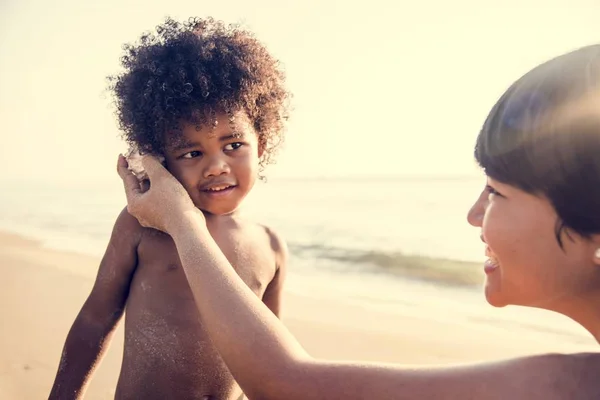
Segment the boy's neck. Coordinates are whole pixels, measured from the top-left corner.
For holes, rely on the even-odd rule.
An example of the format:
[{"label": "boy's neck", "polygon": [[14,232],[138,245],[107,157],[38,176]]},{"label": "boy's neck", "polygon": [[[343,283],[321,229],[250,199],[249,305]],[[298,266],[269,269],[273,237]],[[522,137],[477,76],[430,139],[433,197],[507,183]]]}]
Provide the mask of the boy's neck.
[{"label": "boy's neck", "polygon": [[216,221],[222,219],[234,219],[240,217],[241,213],[241,211],[239,208],[227,214],[216,215],[218,214],[213,214],[204,210],[200,210],[203,214],[208,223],[208,221]]}]

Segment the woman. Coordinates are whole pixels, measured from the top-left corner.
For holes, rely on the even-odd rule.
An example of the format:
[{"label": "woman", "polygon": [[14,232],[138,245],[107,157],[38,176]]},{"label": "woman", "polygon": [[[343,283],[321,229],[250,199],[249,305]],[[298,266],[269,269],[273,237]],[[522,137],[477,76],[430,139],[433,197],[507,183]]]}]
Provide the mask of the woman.
[{"label": "woman", "polygon": [[[543,308],[561,313],[578,322],[600,342],[600,46],[590,46],[561,56],[539,66],[514,83],[492,109],[477,140],[475,155],[488,177],[487,186],[468,214],[469,222],[480,229],[487,253],[485,295],[493,306],[520,305]],[[118,170],[125,183],[129,211],[143,224],[166,232],[173,237],[203,321],[223,358],[245,392],[252,399],[480,399],[600,399],[600,385],[595,376],[600,370],[600,355],[592,354],[535,356],[487,364],[439,369],[414,370],[388,365],[330,362],[311,358],[286,329],[242,282],[208,233],[202,216],[177,181],[153,157],[145,157],[144,164],[151,180],[151,190],[142,194],[136,179],[128,172],[126,161],[120,156]]]}]

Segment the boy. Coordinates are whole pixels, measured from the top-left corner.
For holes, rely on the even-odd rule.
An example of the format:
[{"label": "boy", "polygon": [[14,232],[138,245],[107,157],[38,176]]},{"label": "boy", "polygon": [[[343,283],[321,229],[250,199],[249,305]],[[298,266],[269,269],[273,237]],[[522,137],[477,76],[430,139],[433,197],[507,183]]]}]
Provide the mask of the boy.
[{"label": "boy", "polygon": [[[279,316],[282,287],[285,275],[286,245],[271,229],[244,220],[236,211],[280,141],[283,133],[288,94],[283,85],[284,78],[277,63],[249,33],[212,20],[191,20],[183,24],[167,19],[154,34],[144,34],[138,43],[126,46],[122,64],[126,71],[110,80],[115,95],[119,122],[127,141],[142,152],[163,156],[166,168],[182,183],[196,206],[204,212],[209,230],[238,273],[252,290]],[[120,399],[236,399],[242,393],[201,326],[194,301],[173,242],[169,236],[158,231],[144,228],[124,209],[117,219],[93,288],[69,332],[50,398],[63,399],[82,397],[86,384],[108,343],[112,333],[126,309],[124,352],[115,398]]]}]

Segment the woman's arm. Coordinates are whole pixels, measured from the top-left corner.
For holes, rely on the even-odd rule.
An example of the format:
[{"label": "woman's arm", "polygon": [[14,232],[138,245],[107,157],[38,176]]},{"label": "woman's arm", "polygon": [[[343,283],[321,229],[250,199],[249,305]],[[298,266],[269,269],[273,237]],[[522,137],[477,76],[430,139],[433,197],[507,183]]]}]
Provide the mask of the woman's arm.
[{"label": "woman's arm", "polygon": [[253,399],[317,400],[344,399],[491,399],[536,399],[575,398],[568,375],[573,375],[572,370],[561,374],[564,364],[561,356],[540,356],[477,366],[419,370],[387,365],[338,363],[315,360],[309,356],[286,328],[252,292],[242,281],[212,238],[205,225],[204,217],[193,205],[177,181],[159,164],[151,159],[145,165],[151,180],[151,189],[143,194],[137,182],[129,176],[124,160],[120,161],[119,172],[125,183],[130,212],[146,226],[152,226],[168,232],[173,238],[205,328],[232,373],[246,394]]},{"label": "woman's arm", "polygon": [[[560,382],[553,381],[560,356],[541,356],[483,365],[436,369],[412,369],[389,365],[338,363],[319,361],[310,357],[286,328],[251,291],[242,281],[214,241],[205,226],[203,218],[199,214],[182,219],[172,227],[171,232],[202,319],[213,341],[231,371],[249,398],[302,400],[323,399],[498,399],[549,399],[560,391]],[[556,391],[548,394],[545,389],[554,385]]]}]

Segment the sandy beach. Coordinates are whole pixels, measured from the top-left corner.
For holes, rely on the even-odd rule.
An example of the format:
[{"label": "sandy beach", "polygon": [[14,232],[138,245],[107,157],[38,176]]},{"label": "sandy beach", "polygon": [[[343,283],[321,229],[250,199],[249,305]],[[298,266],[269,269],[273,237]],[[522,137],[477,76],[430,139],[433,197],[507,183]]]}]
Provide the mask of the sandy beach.
[{"label": "sandy beach", "polygon": [[[419,318],[371,310],[367,307],[331,300],[323,300],[307,294],[303,295],[287,293],[283,320],[312,356],[338,359],[392,362],[407,364],[426,365],[480,361],[549,351],[568,352],[589,350],[591,342],[582,344],[560,342],[555,339],[544,340],[541,334],[524,337],[507,335],[505,330],[488,329],[484,335],[468,325],[436,321],[435,316],[423,315]],[[94,257],[45,249],[34,241],[8,233],[0,233],[0,265],[2,276],[0,283],[1,308],[0,349],[0,399],[46,399],[52,383],[66,335],[75,317],[92,286],[94,276],[87,271],[95,271],[99,260]],[[86,395],[86,399],[113,399],[122,351],[122,325],[120,325],[108,351],[94,375]]]}]

